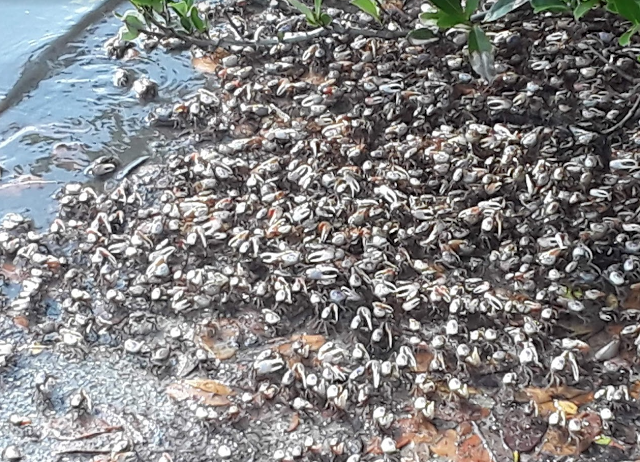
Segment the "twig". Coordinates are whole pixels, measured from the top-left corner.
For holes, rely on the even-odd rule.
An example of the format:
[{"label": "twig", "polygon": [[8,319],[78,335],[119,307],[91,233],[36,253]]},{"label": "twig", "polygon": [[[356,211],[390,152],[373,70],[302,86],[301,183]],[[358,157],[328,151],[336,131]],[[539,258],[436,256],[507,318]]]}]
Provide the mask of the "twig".
[{"label": "twig", "polygon": [[634,85],[638,83],[638,79],[631,76],[624,71],[618,66],[614,64],[609,62],[604,56],[591,45],[589,43],[585,42],[586,47],[599,59],[606,65],[607,65],[623,78]]},{"label": "twig", "polygon": [[610,128],[602,131],[601,133],[604,135],[608,135],[616,131],[621,128],[635,115],[637,111],[640,106],[640,94],[638,94],[634,103],[632,107],[620,121]]},{"label": "twig", "polygon": [[497,461],[497,459],[495,455],[491,449],[487,441],[476,422],[472,421],[472,426],[473,426],[476,433],[480,439],[484,448],[485,448],[489,455],[492,461],[493,462]]},{"label": "twig", "polygon": [[75,436],[69,437],[59,436],[55,438],[62,441],[77,441],[81,440],[90,439],[101,435],[123,430],[123,426],[111,426],[103,428],[104,429]]},{"label": "twig", "polygon": [[324,28],[317,28],[308,32],[286,33],[282,39],[276,38],[270,38],[261,40],[235,39],[225,37],[218,39],[204,39],[191,37],[162,24],[154,18],[147,14],[145,16],[149,22],[157,27],[162,33],[145,30],[141,30],[141,32],[156,37],[170,37],[177,38],[190,45],[193,45],[206,50],[214,49],[218,47],[240,46],[269,47],[282,43],[301,43],[314,40],[320,37],[328,35],[332,33],[345,34],[354,37],[361,36],[386,40],[392,40],[404,37],[408,34],[409,30],[402,30],[394,31],[351,28],[347,28],[337,23],[333,23],[330,27]]},{"label": "twig", "polygon": [[234,32],[236,33],[238,39],[242,39],[243,35],[242,35],[231,17],[228,12],[226,8],[224,10],[224,14]]},{"label": "twig", "polygon": [[110,454],[113,452],[108,449],[70,449],[66,450],[56,451],[56,456],[71,455],[93,455]]},{"label": "twig", "polygon": [[390,14],[383,5],[381,1],[379,0],[374,0],[379,9],[380,9],[385,16],[391,19],[391,15]]}]

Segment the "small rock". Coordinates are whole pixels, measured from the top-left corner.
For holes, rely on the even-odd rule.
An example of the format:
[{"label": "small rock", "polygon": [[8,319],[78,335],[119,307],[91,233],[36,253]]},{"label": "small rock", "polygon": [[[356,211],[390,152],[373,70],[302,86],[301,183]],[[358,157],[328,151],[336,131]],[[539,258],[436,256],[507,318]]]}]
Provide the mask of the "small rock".
[{"label": "small rock", "polygon": [[124,343],[124,349],[129,353],[136,354],[140,352],[142,347],[144,343],[131,339],[127,339]]},{"label": "small rock", "polygon": [[152,362],[155,363],[160,363],[164,361],[169,357],[170,353],[170,352],[169,348],[163,347],[161,347],[154,352],[152,358]]},{"label": "small rock", "polygon": [[380,448],[386,454],[394,453],[397,450],[395,441],[388,437],[386,437],[382,440]]},{"label": "small rock", "polygon": [[17,446],[13,445],[10,445],[4,450],[3,455],[4,459],[8,461],[17,461],[21,459],[22,455],[19,450]]},{"label": "small rock", "polygon": [[218,449],[218,453],[219,457],[225,459],[230,457],[231,455],[231,450],[228,446],[224,445],[221,445]]},{"label": "small rock", "polygon": [[237,66],[239,61],[237,55],[230,55],[222,59],[222,65],[226,68]]},{"label": "small rock", "polygon": [[180,328],[176,326],[172,328],[171,327],[169,334],[170,337],[174,339],[180,338],[182,334],[182,332]]},{"label": "small rock", "polygon": [[143,77],[133,82],[133,89],[139,99],[146,100],[152,99],[156,97],[158,93],[158,87],[157,83],[151,80],[146,77]]}]

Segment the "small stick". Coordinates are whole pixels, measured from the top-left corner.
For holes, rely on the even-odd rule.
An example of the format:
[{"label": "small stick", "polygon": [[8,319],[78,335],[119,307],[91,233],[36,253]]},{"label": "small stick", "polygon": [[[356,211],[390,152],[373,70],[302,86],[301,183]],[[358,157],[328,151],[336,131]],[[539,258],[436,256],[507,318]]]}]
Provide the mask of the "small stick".
[{"label": "small stick", "polygon": [[591,45],[589,43],[585,43],[588,49],[599,58],[604,64],[608,65],[617,73],[623,78],[634,85],[637,84],[638,80],[629,75],[618,66],[614,64],[609,62],[604,56]]},{"label": "small stick", "polygon": [[83,434],[77,436],[67,437],[60,436],[55,439],[63,441],[77,441],[81,440],[90,439],[101,435],[123,430],[123,426],[111,426],[100,430]]},{"label": "small stick", "polygon": [[638,94],[634,103],[632,107],[620,121],[610,128],[600,132],[604,135],[608,135],[616,131],[624,126],[636,113],[640,104],[640,94]]},{"label": "small stick", "polygon": [[231,27],[237,36],[238,39],[242,39],[243,37],[233,20],[226,9],[225,8],[224,13],[224,14],[226,18],[230,24]]}]

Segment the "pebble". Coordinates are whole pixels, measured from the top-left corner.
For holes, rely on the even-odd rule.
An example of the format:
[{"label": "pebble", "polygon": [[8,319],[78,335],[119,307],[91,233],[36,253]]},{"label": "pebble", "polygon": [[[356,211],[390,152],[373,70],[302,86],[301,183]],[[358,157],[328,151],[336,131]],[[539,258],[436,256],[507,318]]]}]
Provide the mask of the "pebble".
[{"label": "pebble", "polygon": [[231,55],[222,59],[222,65],[227,68],[237,66],[239,61],[237,55]]},{"label": "pebble", "polygon": [[20,451],[17,446],[13,445],[10,445],[4,450],[3,455],[4,459],[8,461],[17,461],[21,459],[22,459],[22,455]]},{"label": "pebble", "polygon": [[386,454],[394,453],[397,450],[395,441],[389,437],[385,437],[382,441],[380,446],[382,451]]},{"label": "pebble", "polygon": [[124,343],[124,349],[129,353],[136,354],[140,352],[142,347],[145,343],[131,339],[127,339]]},{"label": "pebble", "polygon": [[165,347],[161,347],[154,352],[153,356],[152,361],[160,362],[165,360],[169,357],[170,351],[169,349]]},{"label": "pebble", "polygon": [[231,455],[231,450],[228,446],[224,445],[221,445],[218,449],[218,456],[221,458],[225,459],[230,457]]}]

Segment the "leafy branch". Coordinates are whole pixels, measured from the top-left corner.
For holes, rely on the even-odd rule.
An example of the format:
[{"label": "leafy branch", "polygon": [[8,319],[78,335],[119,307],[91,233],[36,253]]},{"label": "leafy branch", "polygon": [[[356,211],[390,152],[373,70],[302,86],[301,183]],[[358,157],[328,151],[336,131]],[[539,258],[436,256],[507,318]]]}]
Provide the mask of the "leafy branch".
[{"label": "leafy branch", "polygon": [[519,8],[529,4],[536,14],[572,13],[577,22],[593,9],[603,8],[620,16],[632,24],[619,39],[620,46],[628,45],[636,33],[640,32],[640,0],[496,0],[488,10],[482,9],[480,0],[440,0],[428,0],[433,9],[420,14],[416,29],[402,29],[396,24],[392,27],[387,27],[392,20],[390,15],[384,8],[382,0],[350,0],[351,4],[375,20],[375,25],[365,29],[349,27],[331,17],[323,7],[323,0],[313,0],[313,5],[309,6],[302,0],[287,0],[291,6],[302,14],[311,31],[279,33],[276,37],[252,40],[244,38],[228,13],[223,12],[236,36],[211,37],[208,21],[202,17],[193,0],[129,0],[136,10],[129,10],[119,17],[124,22],[118,36],[125,41],[135,40],[140,33],[159,38],[176,38],[187,44],[207,50],[214,50],[219,47],[240,46],[269,47],[282,43],[303,43],[333,34],[372,37],[388,40],[404,38],[417,45],[428,43],[434,39],[433,27],[443,30],[455,28],[467,31],[470,64],[476,73],[490,83],[495,77],[494,50],[489,38],[482,28],[482,23],[489,23],[500,19]]}]

